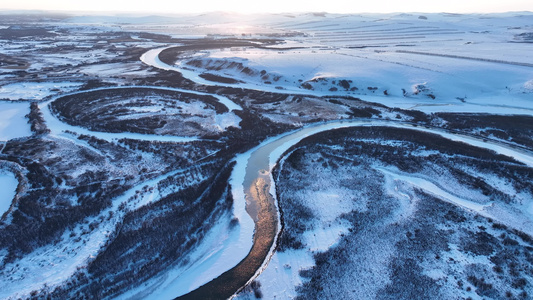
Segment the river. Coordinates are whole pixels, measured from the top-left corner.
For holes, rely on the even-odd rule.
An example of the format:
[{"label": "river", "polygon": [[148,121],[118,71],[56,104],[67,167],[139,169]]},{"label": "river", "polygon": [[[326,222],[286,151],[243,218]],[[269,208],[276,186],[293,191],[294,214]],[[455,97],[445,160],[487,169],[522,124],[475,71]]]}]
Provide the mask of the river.
[{"label": "river", "polygon": [[[448,139],[465,143],[473,146],[490,149],[500,154],[507,155],[533,168],[533,156],[529,153],[498,143],[464,135],[450,133],[436,128],[427,128],[393,121],[373,120],[345,120],[311,125],[277,137],[270,138],[243,155],[248,157],[245,164],[237,164],[233,171],[233,177],[244,174],[242,186],[234,188],[235,210],[244,206],[255,226],[254,236],[248,238],[253,240],[252,249],[241,262],[221,275],[211,274],[215,279],[199,288],[180,298],[181,299],[221,299],[230,297],[247,283],[259,275],[268,263],[273,253],[273,244],[279,232],[279,217],[275,195],[275,183],[271,175],[272,169],[276,163],[289,148],[309,136],[325,131],[348,127],[379,126],[399,128],[436,134]],[[458,202],[457,205],[464,206],[463,202]]]},{"label": "river", "polygon": [[[229,270],[221,274],[208,274],[215,279],[195,290],[179,298],[182,299],[218,299],[230,297],[247,283],[254,279],[266,267],[273,252],[273,244],[279,232],[279,217],[275,195],[275,183],[272,178],[271,173],[272,169],[284,152],[304,138],[320,132],[346,127],[375,126],[382,126],[406,129],[436,134],[448,139],[465,143],[473,146],[490,149],[498,153],[512,157],[529,166],[533,166],[533,158],[531,154],[500,143],[488,141],[470,136],[452,133],[436,128],[419,127],[411,124],[393,121],[377,120],[344,120],[310,125],[292,132],[268,139],[255,148],[237,158],[237,164],[234,169],[232,179],[234,202],[234,215],[240,216],[241,234],[240,241],[245,240],[243,235],[254,233],[247,239],[253,241],[250,252],[237,265],[232,267],[228,264]],[[226,86],[230,87],[235,85],[207,82],[197,76],[196,72],[185,70],[177,66],[171,66],[160,61],[157,55],[166,47],[148,51],[141,59],[146,64],[163,69],[181,72],[185,72],[184,76],[200,84]],[[249,215],[247,219],[242,213],[245,209]],[[246,86],[246,88],[258,89],[257,86]],[[533,212],[533,203],[528,209]],[[206,283],[210,278],[202,278]],[[255,226],[252,231],[249,226]]]},{"label": "river", "polygon": [[[240,229],[234,243],[226,243],[224,248],[208,254],[212,256],[222,252],[234,257],[230,260],[218,261],[218,272],[201,272],[198,278],[188,280],[195,283],[184,290],[173,290],[172,297],[182,296],[183,299],[212,299],[229,298],[261,273],[268,264],[274,250],[273,246],[280,230],[279,225],[280,218],[275,197],[275,183],[270,172],[276,163],[288,149],[306,137],[322,132],[347,127],[376,126],[393,127],[436,134],[448,139],[461,142],[478,147],[491,149],[498,153],[512,157],[533,168],[533,154],[500,143],[488,141],[470,136],[451,133],[437,128],[416,127],[410,124],[383,120],[343,120],[309,125],[305,127],[279,136],[270,138],[246,153],[238,155],[231,179],[234,202],[234,216],[238,216]],[[155,135],[94,132],[80,127],[67,125],[56,118],[47,107],[48,101],[40,105],[43,115],[52,134],[80,143],[76,138],[70,135],[65,135],[64,131],[69,130],[81,134],[92,135],[105,140],[113,140],[125,137],[150,141],[161,141],[184,142],[196,140],[196,137],[170,137]],[[225,97],[217,95],[212,95],[227,106],[229,110],[238,110],[242,108]],[[188,276],[196,268],[206,268],[203,264],[193,265],[181,276]],[[156,59],[159,49],[143,56],[145,60]],[[186,90],[167,88],[159,88],[169,90],[206,95],[210,94]],[[4,182],[11,188],[16,183],[11,178]],[[529,204],[527,213],[533,214],[533,204]],[[160,288],[173,289],[172,284]],[[119,200],[129,196],[126,192]],[[115,89],[118,87],[94,89]],[[94,91],[90,90],[76,93],[82,93]],[[129,191],[136,191],[137,186]],[[175,281],[181,280],[178,275]],[[138,186],[146,186],[146,182]],[[97,242],[96,248],[101,249]],[[121,203],[117,200],[113,203]],[[77,266],[73,262],[72,267]]]},{"label": "river", "polygon": [[[381,126],[400,128],[436,134],[451,140],[463,142],[474,146],[491,149],[498,153],[513,157],[517,160],[529,166],[533,166],[533,158],[530,154],[496,142],[486,141],[470,136],[455,134],[436,128],[417,127],[411,124],[384,120],[364,120],[358,119],[312,124],[291,132],[267,139],[258,146],[243,154],[238,155],[231,179],[234,202],[233,215],[239,219],[239,229],[227,238],[223,247],[205,252],[209,258],[199,260],[187,267],[186,271],[180,272],[166,284],[155,284],[136,294],[166,295],[170,297],[180,296],[184,299],[213,299],[228,298],[260,274],[267,265],[274,250],[274,243],[279,233],[280,218],[275,197],[275,183],[271,175],[272,169],[285,151],[306,137],[322,132],[346,127]],[[49,111],[47,103],[42,103],[41,107],[48,126],[54,135],[65,137],[79,143],[77,139],[63,134],[64,130],[70,130],[82,134],[94,135],[99,138],[109,140],[127,137],[142,140],[184,142],[194,140],[198,138],[160,136],[156,135],[94,132],[75,126],[67,125],[59,120]],[[231,110],[243,109],[223,96],[213,95]],[[210,94],[171,88],[160,88],[162,89],[206,95]],[[151,59],[156,59],[157,50],[149,52]],[[94,90],[110,89],[114,88],[101,88]],[[76,93],[82,93],[94,91],[90,90]]]}]

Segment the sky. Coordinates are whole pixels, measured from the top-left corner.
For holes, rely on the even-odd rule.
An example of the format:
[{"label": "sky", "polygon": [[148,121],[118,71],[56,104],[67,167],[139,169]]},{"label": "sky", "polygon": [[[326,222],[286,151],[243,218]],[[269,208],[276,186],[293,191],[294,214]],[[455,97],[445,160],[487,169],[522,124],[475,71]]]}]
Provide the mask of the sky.
[{"label": "sky", "polygon": [[359,13],[419,12],[482,13],[518,11],[533,11],[533,0],[447,0],[443,1],[423,0],[367,0],[363,1],[343,0],[267,0],[260,1],[246,0],[146,0],[91,0],[87,1],[73,0],[0,0],[0,10],[45,10],[102,12],[104,11],[175,14],[186,13],[197,13],[215,11],[224,11],[242,13],[251,13],[314,12],[347,13]]}]

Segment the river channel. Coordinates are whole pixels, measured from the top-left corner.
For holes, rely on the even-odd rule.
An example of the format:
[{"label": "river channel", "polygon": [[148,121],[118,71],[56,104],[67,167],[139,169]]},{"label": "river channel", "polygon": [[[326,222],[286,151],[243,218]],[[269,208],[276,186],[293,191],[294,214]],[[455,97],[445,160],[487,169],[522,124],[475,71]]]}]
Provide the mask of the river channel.
[{"label": "river channel", "polygon": [[[530,153],[516,149],[501,143],[489,141],[471,136],[452,133],[436,128],[419,127],[413,124],[381,120],[345,120],[310,125],[286,134],[268,139],[255,148],[240,156],[245,159],[245,163],[237,163],[233,171],[232,178],[242,178],[242,186],[233,186],[234,206],[235,211],[245,209],[253,222],[254,230],[242,230],[241,235],[253,233],[248,239],[253,241],[250,252],[235,266],[220,275],[216,274],[210,274],[214,279],[191,292],[178,298],[181,299],[223,299],[231,297],[248,283],[258,276],[266,268],[274,250],[273,245],[280,231],[279,224],[280,218],[275,197],[275,183],[272,178],[271,172],[276,163],[289,148],[308,136],[330,130],[347,127],[376,126],[392,127],[432,133],[454,141],[458,141],[477,147],[490,149],[500,154],[507,155],[529,166],[533,166],[533,157]],[[170,66],[160,61],[158,55],[165,47],[149,51],[140,58],[144,63],[162,69],[183,72],[184,76],[200,84],[212,85],[213,83],[203,81],[195,72],[182,69],[176,66]],[[216,85],[225,86],[229,85],[217,83]],[[533,212],[533,203],[529,209]],[[210,279],[203,278],[204,283]],[[244,174],[243,177],[234,174]],[[246,220],[240,220],[243,225]],[[258,88],[246,86],[248,88]]]},{"label": "river channel", "polygon": [[377,126],[393,127],[436,134],[448,139],[465,143],[474,146],[491,149],[498,153],[512,157],[529,166],[533,166],[533,157],[528,153],[494,142],[484,140],[469,136],[451,133],[435,128],[418,127],[414,125],[392,121],[370,120],[346,120],[312,125],[274,138],[269,139],[250,151],[246,165],[237,165],[233,172],[239,173],[244,171],[244,179],[242,187],[244,194],[244,199],[234,199],[236,205],[240,205],[236,202],[246,203],[246,210],[254,222],[255,226],[252,249],[246,257],[237,265],[213,280],[179,299],[221,299],[228,298],[254,278],[266,267],[273,252],[273,246],[279,232],[279,217],[276,200],[273,191],[275,191],[275,184],[270,173],[277,160],[282,157],[283,153],[306,137],[325,131],[348,127]]}]

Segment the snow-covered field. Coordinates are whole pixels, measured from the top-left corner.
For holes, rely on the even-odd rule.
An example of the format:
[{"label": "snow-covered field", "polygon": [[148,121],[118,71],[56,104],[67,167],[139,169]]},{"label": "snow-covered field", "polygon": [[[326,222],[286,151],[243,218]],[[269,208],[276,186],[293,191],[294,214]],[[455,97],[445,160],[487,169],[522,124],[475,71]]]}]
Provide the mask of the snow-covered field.
[{"label": "snow-covered field", "polygon": [[[282,52],[271,50],[252,50],[218,52],[214,50],[208,56],[201,58],[206,66],[226,65],[237,61],[259,74],[264,70],[272,77],[281,76],[277,81],[265,80],[259,75],[251,77],[242,73],[240,69],[220,71],[216,74],[247,82],[233,85],[254,89],[267,90],[274,92],[327,95],[350,95],[357,96],[369,101],[381,103],[386,105],[431,112],[440,111],[495,112],[502,110],[509,113],[517,113],[532,114],[531,105],[532,91],[529,86],[533,76],[533,67],[519,66],[459,59],[425,56],[418,56],[404,53],[368,50],[351,50],[347,49],[333,50],[327,48],[318,50],[311,49],[293,50]],[[188,78],[203,84],[221,85],[198,77],[199,72],[215,73],[211,70],[195,68],[197,73],[190,71],[190,67],[181,62],[178,70]],[[350,89],[357,88],[353,91],[347,91],[338,85],[342,79],[350,82]],[[302,87],[302,82],[310,84],[313,92]],[[508,101],[502,102],[502,97]]]},{"label": "snow-covered field", "polygon": [[210,229],[209,233],[191,256],[190,261],[186,266],[173,269],[118,297],[118,299],[130,299],[134,298],[153,299],[172,299],[185,294],[205,284],[236,265],[248,254],[252,246],[252,239],[254,231],[254,224],[252,219],[246,211],[246,206],[244,181],[246,177],[253,177],[254,174],[247,173],[246,169],[254,149],[235,158],[236,163],[230,179],[234,199],[239,199],[234,203],[232,216],[225,216],[229,219],[236,218],[239,222],[238,226],[232,228],[228,227],[227,219],[222,219]]},{"label": "snow-covered field", "polygon": [[[167,65],[157,58],[157,54],[161,49],[152,50],[143,56],[143,62],[167,70],[178,71],[188,78],[200,84],[234,86],[275,92],[324,94],[363,95],[363,99],[403,108],[414,108],[425,111],[457,111],[474,112],[533,113],[529,83],[533,77],[524,47],[510,47],[505,39],[496,44],[497,49],[483,37],[475,43],[486,45],[476,47],[483,55],[472,59],[425,55],[395,51],[364,49],[351,50],[343,48],[348,32],[342,32],[330,40],[318,40],[313,44],[307,39],[291,46],[307,48],[283,51],[262,49],[240,49],[203,51],[189,59],[202,60],[205,68],[196,68],[186,65],[186,61],[180,61],[174,66]],[[296,263],[302,265],[292,271],[285,262],[282,272],[280,261],[286,261],[286,253],[275,253],[272,259],[274,267],[267,267],[264,273],[274,292],[266,297],[295,295],[294,287],[300,279],[298,275],[299,270],[312,266],[312,258],[303,254],[291,253],[292,257],[299,257]],[[264,70],[272,77],[280,76],[275,82],[265,83],[265,79],[258,75],[254,77],[244,74],[241,69],[223,69],[213,73],[243,81],[244,84],[225,84],[210,82],[198,76],[203,72],[213,72],[213,68],[233,62],[240,63],[258,73]],[[412,184],[422,186],[459,205],[474,209],[481,210],[485,207],[456,197],[430,183],[405,177]],[[412,29],[416,32],[407,34],[408,28],[392,37],[397,40],[426,38],[421,34],[465,35],[457,29]],[[345,226],[329,228],[327,233],[313,232],[322,238],[312,238],[319,244],[311,247],[319,251],[325,251],[336,242],[327,237],[338,236],[347,230]],[[431,41],[422,40],[428,48],[443,50],[448,42],[454,50],[465,41],[438,39]],[[330,90],[338,80],[348,80],[359,89],[354,91]],[[500,59],[500,50],[513,49],[507,62],[482,61]],[[313,85],[313,91],[303,91],[299,83],[317,81],[324,87]],[[467,56],[470,52],[464,53],[459,51],[455,56]],[[280,289],[291,282],[289,290]],[[374,40],[364,36],[358,40]],[[377,87],[377,91],[372,91],[366,87]],[[321,28],[321,22],[317,21],[316,28]],[[456,139],[453,135],[444,134],[449,138]]]},{"label": "snow-covered field", "polygon": [[[246,201],[243,191],[247,190],[241,182],[250,182],[263,170],[271,170],[284,152],[304,138],[321,132],[338,128],[365,126],[388,126],[429,132],[469,144],[491,149],[499,153],[503,153],[533,167],[533,157],[524,153],[492,143],[465,136],[457,136],[445,132],[386,122],[345,121],[328,123],[315,126],[310,126],[286,135],[269,139],[238,158],[232,177],[233,195],[235,200],[233,217],[238,217],[240,232],[238,236],[233,230],[222,234],[218,225],[211,230],[212,234],[216,233],[229,238],[217,239],[210,250],[204,256],[206,260],[196,261],[187,268],[175,269],[166,274],[164,278],[157,278],[124,295],[125,298],[135,295],[156,299],[163,296],[174,297],[181,295],[207,282],[233,266],[246,256],[249,243],[252,239],[253,225],[252,219],[245,212]],[[310,232],[306,236],[306,244],[314,251],[325,251],[335,244],[340,236],[348,231],[347,224],[336,223],[336,219],[344,213],[348,213],[354,208],[349,195],[342,191],[324,189],[325,182],[317,182],[313,194],[320,190],[319,195],[313,195],[313,199],[323,200],[322,204],[314,203],[317,213],[323,215],[321,219],[331,226]],[[299,271],[313,266],[313,259],[309,252],[301,250],[282,253],[274,252],[270,260],[258,279],[269,284],[264,290],[268,298],[296,295],[295,287],[301,283]],[[440,197],[454,204],[480,213],[492,204],[484,205],[460,198],[423,179],[398,175],[383,169],[384,174],[392,176]],[[519,229],[533,232],[533,228],[529,224],[533,218],[526,213],[515,220],[506,217],[512,213],[513,207],[498,207],[498,210],[485,210],[482,214]],[[177,280],[186,273],[188,278]],[[231,252],[231,259],[224,257]],[[276,186],[272,185],[272,196]],[[205,243],[212,243],[209,237]],[[222,242],[226,247],[220,248]],[[529,205],[533,206],[533,198]],[[199,248],[199,252],[207,251]],[[525,212],[529,210],[527,205]],[[498,218],[503,215],[503,219]]]},{"label": "snow-covered field", "polygon": [[136,63],[131,64],[117,63],[110,63],[108,64],[98,64],[80,67],[80,71],[87,74],[95,76],[116,76],[119,74],[122,76],[133,76],[131,75],[140,76],[151,76],[155,75],[155,73],[144,70]]},{"label": "snow-covered field", "polygon": [[43,102],[40,107],[43,113],[43,115],[52,134],[62,137],[70,135],[65,133],[65,131],[70,131],[79,134],[83,134],[92,136],[96,136],[101,139],[109,141],[127,138],[137,140],[172,142],[188,142],[197,140],[197,137],[164,136],[158,135],[134,133],[127,133],[129,132],[121,133],[95,132],[81,127],[73,126],[63,123],[55,117],[49,109],[48,105],[51,101]]},{"label": "snow-covered field", "polygon": [[40,100],[48,96],[56,94],[60,92],[69,92],[75,90],[83,84],[76,82],[23,82],[21,83],[14,83],[5,85],[0,87],[0,99],[13,100]]},{"label": "snow-covered field", "polygon": [[[213,93],[223,93],[225,87],[249,89],[274,93],[322,96],[350,96],[392,107],[430,112],[468,112],[533,115],[533,56],[529,35],[533,29],[533,13],[496,15],[403,14],[399,15],[345,15],[315,14],[262,16],[241,18],[229,14],[180,17],[173,21],[162,19],[152,24],[155,18],[72,18],[64,28],[79,33],[71,40],[64,36],[53,42],[43,40],[27,41],[21,40],[0,46],[5,53],[28,60],[33,59],[30,48],[45,52],[41,60],[29,63],[27,78],[17,80],[15,74],[4,70],[0,75],[0,98],[14,102],[0,102],[0,142],[32,135],[25,115],[29,113],[28,100],[51,100],[38,104],[51,137],[58,137],[94,153],[109,163],[111,156],[76,135],[87,135],[112,144],[123,138],[154,143],[197,143],[202,139],[195,136],[167,136],[155,134],[97,132],[62,122],[49,110],[52,97],[76,91],[87,81],[102,86],[91,91],[105,90],[110,85],[149,87],[138,83],[145,79],[155,79],[148,84],[160,85],[173,70]],[[283,156],[286,151],[306,137],[337,128],[382,126],[432,133],[450,140],[492,150],[523,163],[525,168],[533,166],[531,153],[500,144],[431,128],[416,127],[391,121],[368,121],[353,120],[310,125],[298,130],[266,139],[258,146],[233,158],[236,162],[230,182],[233,196],[233,213],[226,213],[217,219],[202,241],[196,244],[186,264],[169,268],[118,298],[170,299],[196,289],[239,263],[253,246],[254,222],[246,211],[246,185],[260,174],[270,173],[281,157],[281,166],[290,154]],[[27,297],[33,290],[51,290],[70,280],[71,276],[91,263],[107,245],[117,226],[129,211],[136,211],[164,198],[166,194],[155,188],[169,176],[186,171],[181,168],[137,184],[121,195],[113,198],[111,206],[63,233],[55,243],[39,247],[24,257],[3,265],[3,276],[9,273],[9,286],[0,292],[2,298]],[[303,249],[275,252],[272,248],[255,279],[262,284],[261,290],[267,299],[297,297],[299,288],[308,282],[304,273],[316,266],[316,257],[333,249],[351,232],[351,224],[342,218],[354,210],[364,212],[368,203],[358,203],[349,190],[331,184],[327,179],[335,175],[331,173],[308,185],[302,196],[318,221],[302,232]],[[496,203],[478,192],[469,193],[465,185],[452,190],[454,179],[440,181],[376,164],[374,172],[383,178],[388,194],[397,198],[401,207],[389,222],[401,220],[415,213],[416,191],[421,190],[467,212],[490,218],[513,229],[532,235],[533,201],[527,192],[521,192],[506,179],[487,175],[486,181],[512,196],[517,203]],[[261,37],[278,38],[281,43],[268,47],[228,47],[183,53],[174,65],[163,63],[158,56],[161,51],[173,46],[166,37],[157,43],[138,32],[170,33],[174,37],[207,37],[206,41],[227,37]],[[254,110],[245,100],[239,105],[226,96],[184,89],[149,86],[155,88],[215,97],[230,111],[191,121],[221,133],[232,127],[236,133],[243,129],[241,115]],[[361,274],[384,286],[391,283],[384,277],[375,275],[388,270],[378,268],[395,250],[381,245],[379,239],[361,246],[362,251],[379,254],[363,264]],[[277,120],[310,115],[308,111],[276,111],[277,104],[267,103],[264,115],[254,117]],[[122,120],[134,119],[162,110],[161,104],[125,108],[129,113],[116,117]],[[187,102],[178,109],[168,109],[168,113],[197,115],[206,110],[202,103]],[[0,173],[0,191],[14,191],[18,181],[9,173]],[[3,194],[0,200],[0,214],[8,209],[15,192]],[[237,80],[236,84],[226,84],[205,79],[205,73]],[[348,116],[349,104],[330,110],[339,119]],[[92,25],[101,35],[121,33],[105,42],[92,35]],[[138,152],[139,161],[152,156],[149,145]],[[451,246],[450,257],[462,258],[460,251]],[[65,68],[70,73],[63,75],[54,73],[54,67]],[[372,295],[377,287],[367,286],[360,289]],[[143,49],[121,56],[133,48],[151,48],[141,55]],[[420,156],[436,156],[435,152],[421,150]],[[427,276],[444,279],[444,274],[434,272]],[[88,230],[88,224],[99,222],[97,230]],[[475,174],[475,168],[464,167],[465,174]],[[274,180],[270,174],[272,196],[276,194]],[[230,226],[229,221],[235,218],[239,221],[237,226]],[[200,176],[194,178],[197,184],[207,178]],[[61,47],[61,53],[53,53],[54,47]],[[333,103],[316,98],[327,106]],[[353,174],[344,174],[349,182]],[[119,19],[123,27],[115,26]],[[0,259],[6,255],[0,249]],[[473,262],[470,256],[462,260]],[[252,297],[248,293],[237,297]]]},{"label": "snow-covered field", "polygon": [[[394,254],[394,236],[385,232],[380,238],[379,233],[368,234],[372,241],[354,245],[358,248],[345,249],[346,245],[335,248],[341,240],[355,230],[372,230],[366,222],[358,227],[347,219],[354,210],[364,214],[371,206],[369,202],[375,192],[372,187],[377,188],[382,183],[387,194],[396,198],[391,205],[399,207],[396,213],[382,221],[377,221],[379,225],[378,231],[387,226],[396,227],[405,220],[411,220],[417,209],[417,198],[412,191],[418,189],[456,206],[460,209],[487,217],[494,221],[530,234],[532,233],[530,207],[533,203],[531,192],[515,198],[512,205],[493,201],[485,203],[471,200],[477,198],[476,192],[460,188],[461,184],[445,182],[452,179],[439,180],[402,173],[379,165],[372,167],[384,177],[374,184],[369,184],[372,180],[368,168],[360,167],[354,160],[353,167],[347,155],[341,159],[346,166],[324,167],[317,162],[324,161],[325,154],[311,154],[298,163],[298,159],[294,159],[289,166],[296,174],[282,172],[285,181],[289,177],[294,176],[290,185],[279,181],[282,188],[279,192],[285,200],[305,207],[300,209],[292,208],[289,213],[300,213],[296,216],[285,216],[288,220],[301,219],[300,227],[290,227],[284,234],[301,238],[299,246],[288,250],[283,245],[279,252],[275,252],[267,268],[255,279],[260,283],[247,292],[239,295],[238,299],[255,299],[259,292],[265,299],[284,298],[293,298],[299,294],[307,280],[306,271],[312,269],[318,259],[323,264],[325,255],[330,251],[347,255],[349,260],[361,256],[365,261],[355,263],[356,270],[350,268],[346,269],[347,273],[357,274],[357,288],[352,289],[342,276],[334,277],[345,290],[338,290],[339,295],[351,295],[356,298],[369,297],[377,293],[390,283],[387,267],[389,258]],[[491,265],[484,257],[465,257],[460,249],[449,257],[460,259],[462,266],[479,263]],[[501,184],[493,186],[515,195],[519,191]],[[336,158],[343,146],[337,146],[333,155]],[[437,273],[429,275],[437,279],[447,275]],[[352,176],[355,173],[363,173],[367,179]],[[292,152],[280,161],[282,170],[286,159]],[[532,168],[533,162],[528,161],[527,165]],[[285,209],[294,205],[285,203]],[[475,176],[488,176],[477,172]],[[383,141],[384,145],[390,145],[389,141]],[[351,169],[347,173],[338,170]],[[301,166],[311,165],[308,170]],[[373,199],[379,202],[386,199]],[[324,164],[331,162],[326,159]]]},{"label": "snow-covered field", "polygon": [[27,136],[31,136],[30,124],[29,126],[28,121],[25,116],[30,112],[29,105],[28,103],[20,103],[4,102],[0,102],[0,141],[6,141],[15,138]]},{"label": "snow-covered field", "polygon": [[[49,105],[55,99],[42,103],[40,107],[49,129],[56,135],[64,135],[67,130],[75,133],[97,136],[102,139],[110,141],[125,138],[150,141],[187,142],[198,140],[198,137],[172,136],[150,134],[128,133],[129,132],[119,133],[97,132],[77,126],[72,126],[58,120],[50,110]],[[228,108],[231,112],[220,114],[213,113],[202,120],[210,120],[199,126],[218,131],[223,131],[231,126],[237,128],[239,127],[240,118],[234,114],[233,110],[242,110],[242,108],[230,100],[226,97],[218,95],[212,95],[214,97]],[[197,115],[204,112],[204,108],[199,104],[183,103],[182,108],[178,113]],[[189,93],[201,95],[211,95],[204,93],[174,88],[168,88],[140,86],[144,88],[164,90]],[[138,109],[138,114],[149,113],[152,107],[144,107]],[[99,91],[116,88],[98,88],[91,91]],[[134,114],[128,114],[125,118],[135,118]],[[153,108],[158,112],[162,107],[158,106]],[[71,94],[81,94],[85,93],[85,91]],[[172,110],[167,113],[172,113]]]},{"label": "snow-covered field", "polygon": [[[512,113],[532,114],[532,99],[533,59],[528,43],[520,42],[519,35],[530,30],[531,14],[526,13],[522,15],[476,16],[429,15],[421,19],[419,15],[361,16],[327,15],[323,17],[300,15],[284,22],[272,23],[272,27],[301,32],[306,37],[295,37],[286,41],[286,46],[282,44],[267,48],[252,48],[238,47],[200,51],[192,55],[186,55],[172,67],[157,60],[145,63],[164,69],[179,71],[186,77],[198,83],[210,85],[223,85],[198,77],[202,73],[215,74],[245,82],[232,84],[234,86],[275,92],[324,95],[351,95],[390,106],[415,109],[429,112],[442,111]],[[349,85],[340,84],[341,80],[349,81]]]},{"label": "snow-covered field", "polygon": [[13,173],[0,170],[0,189],[3,193],[0,193],[0,215],[3,215],[9,208],[15,195],[17,186],[18,185],[18,181]]},{"label": "snow-covered field", "polygon": [[[19,260],[15,263],[5,264],[5,269],[10,270],[10,279],[14,283],[0,291],[1,298],[27,297],[31,291],[59,285],[67,280],[77,271],[81,268],[85,268],[95,257],[107,243],[110,236],[114,231],[117,223],[123,218],[125,211],[118,209],[121,204],[126,206],[128,210],[134,210],[148,204],[152,201],[156,201],[162,197],[157,190],[148,192],[146,187],[156,186],[158,182],[173,174],[167,174],[152,180],[139,184],[113,200],[113,205],[98,216],[88,217],[85,222],[64,233],[55,245],[49,245],[36,249],[30,254]],[[88,233],[86,224],[102,221],[96,230]]]}]

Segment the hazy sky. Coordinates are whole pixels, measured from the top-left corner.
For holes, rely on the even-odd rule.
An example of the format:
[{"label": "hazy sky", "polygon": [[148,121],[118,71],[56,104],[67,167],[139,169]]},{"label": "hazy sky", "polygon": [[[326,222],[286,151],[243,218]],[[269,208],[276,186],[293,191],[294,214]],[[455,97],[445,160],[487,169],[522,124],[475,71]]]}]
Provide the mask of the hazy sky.
[{"label": "hazy sky", "polygon": [[227,11],[244,13],[257,12],[320,12],[345,13],[378,12],[454,12],[458,13],[481,12],[533,11],[533,0],[443,0],[439,1],[429,0],[367,0],[363,1],[345,0],[264,0],[255,1],[251,0],[43,0],[0,0],[0,9],[24,9],[47,10],[84,11],[115,11],[151,13],[155,12],[166,13],[194,13],[212,11]]}]

